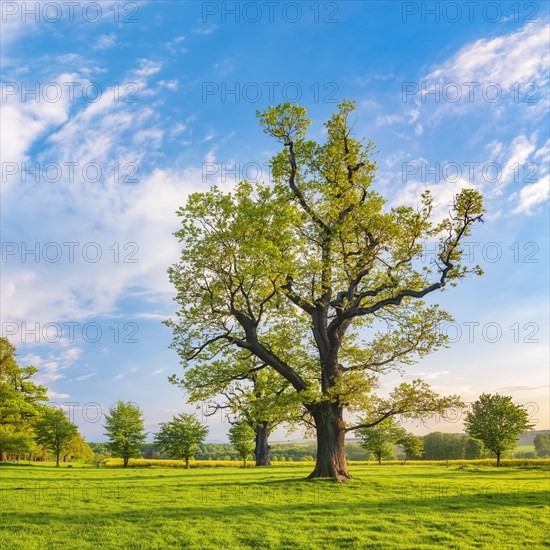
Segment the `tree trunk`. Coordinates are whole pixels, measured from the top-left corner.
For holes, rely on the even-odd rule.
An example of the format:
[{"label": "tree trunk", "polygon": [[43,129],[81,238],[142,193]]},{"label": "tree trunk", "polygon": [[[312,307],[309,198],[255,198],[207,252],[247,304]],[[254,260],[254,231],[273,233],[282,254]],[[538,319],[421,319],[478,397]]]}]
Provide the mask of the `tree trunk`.
[{"label": "tree trunk", "polygon": [[339,481],[344,481],[352,477],[347,470],[345,450],[345,436],[343,416],[343,409],[336,404],[322,403],[310,409],[315,421],[317,438],[317,452],[316,465],[314,470],[308,477],[309,479],[318,478],[329,478]]},{"label": "tree trunk", "polygon": [[379,465],[383,464],[381,462],[381,455],[378,455],[378,461]]},{"label": "tree trunk", "polygon": [[0,461],[2,462],[6,462],[7,460],[7,453],[5,451],[1,451],[0,456]]},{"label": "tree trunk", "polygon": [[270,466],[271,462],[269,454],[270,448],[268,442],[270,427],[269,422],[265,421],[254,427],[256,434],[255,453],[256,466]]},{"label": "tree trunk", "polygon": [[123,456],[123,462],[124,460],[123,467],[126,468],[128,467],[129,458],[126,455],[124,458]]},{"label": "tree trunk", "polygon": [[189,459],[187,458],[185,459],[186,469],[189,469]]},{"label": "tree trunk", "polygon": [[58,451],[56,454],[56,467],[59,467],[59,462],[60,454]]},{"label": "tree trunk", "polygon": [[245,457],[244,462],[244,467],[246,470],[247,466],[247,461]]},{"label": "tree trunk", "polygon": [[496,453],[497,457],[497,461],[496,466],[499,467],[500,465],[501,453],[499,452]]}]

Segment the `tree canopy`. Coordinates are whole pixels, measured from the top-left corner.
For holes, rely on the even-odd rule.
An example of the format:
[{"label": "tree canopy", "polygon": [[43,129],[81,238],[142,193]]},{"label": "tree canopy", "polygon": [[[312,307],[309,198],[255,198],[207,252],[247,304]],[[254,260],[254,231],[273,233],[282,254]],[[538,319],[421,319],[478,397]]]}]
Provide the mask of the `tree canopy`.
[{"label": "tree canopy", "polygon": [[16,360],[16,347],[6,338],[0,336],[0,453],[3,461],[7,453],[16,455],[25,454],[33,449],[34,432],[32,426],[33,422],[38,419],[44,410],[44,403],[48,401],[46,394],[46,388],[35,383],[31,378],[38,372],[34,366],[21,367]]},{"label": "tree canopy", "polygon": [[497,466],[499,466],[502,454],[514,448],[517,444],[520,434],[534,426],[529,420],[529,413],[523,406],[513,403],[511,397],[497,394],[483,394],[473,403],[471,411],[467,411],[465,422],[467,431],[471,437],[478,439],[497,456]]},{"label": "tree canopy", "polygon": [[56,460],[56,466],[59,466],[59,459],[62,452],[67,448],[69,444],[78,433],[77,427],[72,423],[63,411],[52,407],[46,407],[41,418],[34,426],[36,433],[36,441],[55,454]]},{"label": "tree canopy", "polygon": [[239,456],[243,461],[245,469],[247,465],[247,460],[253,452],[255,444],[254,440],[255,434],[253,430],[246,421],[240,421],[233,424],[229,430],[229,440]]},{"label": "tree canopy", "polygon": [[109,411],[105,416],[105,435],[109,437],[108,445],[114,456],[123,458],[124,467],[128,466],[129,458],[140,457],[140,444],[145,440],[144,423],[141,409],[136,405],[130,402],[118,401]]},{"label": "tree canopy", "polygon": [[182,413],[176,416],[169,422],[160,424],[160,430],[155,436],[155,442],[162,451],[174,458],[185,460],[186,467],[189,468],[189,460],[193,458],[199,444],[203,443],[208,433],[208,429],[204,424],[199,421],[195,415]]}]

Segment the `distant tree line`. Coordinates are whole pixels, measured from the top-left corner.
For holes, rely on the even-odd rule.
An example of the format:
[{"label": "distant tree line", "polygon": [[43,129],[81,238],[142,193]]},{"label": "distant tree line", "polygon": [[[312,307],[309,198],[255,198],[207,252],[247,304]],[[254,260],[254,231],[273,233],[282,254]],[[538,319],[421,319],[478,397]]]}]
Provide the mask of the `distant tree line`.
[{"label": "distant tree line", "polygon": [[[417,460],[455,460],[489,458],[494,456],[480,441],[463,434],[454,434],[438,432],[433,432],[420,437],[424,445],[424,453],[420,456],[408,457]],[[316,460],[316,446],[315,442],[292,442],[272,443],[271,448],[271,461],[291,461],[298,462],[306,460]],[[195,460],[240,460],[237,453],[230,443],[204,443],[198,445],[194,455]],[[531,451],[511,451],[510,456],[514,458],[544,458],[550,456],[550,451],[548,447],[549,434],[538,434],[535,438],[535,448]],[[373,454],[363,448],[357,440],[346,441],[346,460],[357,461],[374,460]],[[147,442],[140,445],[140,457],[147,459],[169,459],[173,457],[168,453],[162,452],[154,442]],[[382,459],[405,459],[405,454],[399,445],[395,445],[389,455],[384,455]],[[103,454],[110,456],[106,443],[89,443],[96,454]]]}]

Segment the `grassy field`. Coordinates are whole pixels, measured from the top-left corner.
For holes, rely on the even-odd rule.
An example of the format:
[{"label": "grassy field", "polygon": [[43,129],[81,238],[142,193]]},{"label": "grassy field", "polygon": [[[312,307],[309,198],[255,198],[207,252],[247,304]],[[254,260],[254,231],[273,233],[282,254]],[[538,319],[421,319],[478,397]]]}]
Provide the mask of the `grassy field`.
[{"label": "grassy field", "polygon": [[400,548],[404,549],[547,548],[550,529],[550,475],[548,469],[534,468],[444,465],[357,465],[350,467],[355,479],[345,484],[322,481],[307,482],[303,479],[312,470],[310,465],[244,469],[232,467],[184,470],[172,468],[105,468],[66,466],[57,469],[48,464],[0,465],[0,548],[5,549],[164,549],[175,548],[208,549],[258,548],[273,549]]}]

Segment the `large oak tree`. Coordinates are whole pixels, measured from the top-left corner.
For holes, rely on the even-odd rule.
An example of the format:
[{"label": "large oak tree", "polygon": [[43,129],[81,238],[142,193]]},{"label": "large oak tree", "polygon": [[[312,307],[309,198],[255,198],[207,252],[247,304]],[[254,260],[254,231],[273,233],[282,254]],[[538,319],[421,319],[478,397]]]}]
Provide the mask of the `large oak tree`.
[{"label": "large oak tree", "polygon": [[[384,399],[375,396],[381,375],[409,364],[447,343],[438,324],[451,319],[448,314],[423,299],[430,294],[448,288],[473,271],[461,264],[461,241],[482,218],[482,198],[476,190],[466,188],[456,196],[444,221],[434,221],[432,197],[424,192],[417,206],[389,207],[372,185],[376,171],[373,143],[355,138],[350,118],[355,108],[354,102],[344,101],[326,124],[326,141],[320,144],[306,137],[310,122],[303,107],[287,103],[273,107],[258,115],[265,132],[280,144],[281,150],[272,160],[273,185],[252,185],[243,181],[230,194],[213,187],[209,192],[193,194],[178,212],[183,225],[176,234],[182,243],[181,260],[168,270],[180,309],[170,322],[184,369],[193,366],[196,374],[235,361],[239,353],[253,354],[262,365],[287,381],[299,397],[318,438],[317,464],[310,477],[348,478],[344,444],[345,434],[398,414],[410,417],[442,410],[459,402],[457,396],[439,397],[421,380],[399,385]],[[431,264],[421,261],[424,243],[438,244],[438,251]],[[366,424],[353,420],[359,414],[373,420]]]}]

